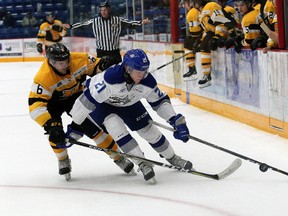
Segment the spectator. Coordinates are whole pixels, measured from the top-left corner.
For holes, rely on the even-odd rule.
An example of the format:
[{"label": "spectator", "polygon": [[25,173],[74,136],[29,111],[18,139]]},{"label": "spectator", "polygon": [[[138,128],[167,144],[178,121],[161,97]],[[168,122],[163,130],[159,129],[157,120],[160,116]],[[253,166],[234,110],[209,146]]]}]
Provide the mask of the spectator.
[{"label": "spectator", "polygon": [[7,12],[4,8],[1,8],[0,11],[0,26],[4,25],[3,24],[4,17],[6,16]]},{"label": "spectator", "polygon": [[12,16],[10,11],[8,11],[5,16],[4,15],[3,22],[4,26],[8,28],[12,28],[15,24],[15,20],[13,16]]},{"label": "spectator", "polygon": [[133,28],[141,26],[142,24],[146,24],[150,22],[147,18],[141,21],[129,21],[121,17],[111,15],[111,5],[106,1],[100,4],[100,16],[89,20],[85,22],[81,23],[76,23],[71,25],[67,24],[65,27],[73,29],[81,27],[90,26],[92,27],[93,33],[96,39],[96,46],[97,56],[100,57],[106,56],[108,55],[117,58],[120,63],[122,60],[120,53],[120,33],[123,28],[128,28],[132,27]]},{"label": "spectator", "polygon": [[36,18],[33,16],[31,12],[27,12],[27,13],[24,17],[22,21],[22,26],[25,27],[33,27],[37,26],[37,22],[38,23]]},{"label": "spectator", "polygon": [[[271,27],[273,31],[270,32],[268,36],[269,36],[269,38],[267,42],[267,46],[263,49],[263,53],[267,53],[269,51],[273,48],[277,48],[278,46],[278,29],[277,18],[277,14],[274,14],[274,18],[273,18]],[[276,0],[272,0],[272,2],[276,10]]]},{"label": "spectator", "polygon": [[55,16],[53,12],[46,12],[46,21],[40,25],[40,28],[37,37],[37,50],[39,53],[43,53],[43,45],[45,45],[45,51],[50,46],[56,43],[57,42],[62,42],[62,36],[63,38],[66,34],[66,28],[61,24],[63,23],[59,20],[55,20]]}]

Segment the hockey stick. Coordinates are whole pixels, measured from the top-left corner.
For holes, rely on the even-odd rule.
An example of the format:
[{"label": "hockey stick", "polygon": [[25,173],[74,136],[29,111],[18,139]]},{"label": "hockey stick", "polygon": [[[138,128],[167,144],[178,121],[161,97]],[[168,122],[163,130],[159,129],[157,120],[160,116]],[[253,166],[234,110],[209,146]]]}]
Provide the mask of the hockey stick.
[{"label": "hockey stick", "polygon": [[192,53],[195,53],[193,51],[191,52],[189,52],[179,57],[174,59],[167,63],[162,65],[151,71],[149,72],[152,73],[153,73],[163,68],[164,67],[165,67],[170,64],[174,63],[174,62],[179,60]]},{"label": "hockey stick", "polygon": [[241,160],[239,159],[234,160],[228,167],[221,172],[216,174],[210,174],[202,172],[192,170],[188,170],[182,169],[182,168],[156,161],[145,158],[139,157],[134,155],[126,154],[128,153],[117,152],[113,150],[109,149],[105,149],[97,146],[82,142],[74,140],[69,140],[69,142],[77,145],[89,148],[100,151],[113,153],[117,153],[128,158],[148,163],[151,165],[155,165],[171,169],[174,169],[183,172],[189,173],[195,175],[204,177],[216,180],[220,180],[225,178],[230,175],[235,171],[241,166]]},{"label": "hockey stick", "polygon": [[[224,148],[203,140],[199,138],[189,135],[188,138],[194,140],[198,142],[209,146],[225,152],[233,155],[248,161],[259,165],[259,167],[260,171],[265,172],[269,169],[281,173],[285,175],[288,175],[288,173],[284,171],[274,167],[262,162],[256,160],[240,154]],[[154,121],[151,121],[149,122],[160,127],[168,130],[174,132],[175,130],[174,128],[170,127]]]}]

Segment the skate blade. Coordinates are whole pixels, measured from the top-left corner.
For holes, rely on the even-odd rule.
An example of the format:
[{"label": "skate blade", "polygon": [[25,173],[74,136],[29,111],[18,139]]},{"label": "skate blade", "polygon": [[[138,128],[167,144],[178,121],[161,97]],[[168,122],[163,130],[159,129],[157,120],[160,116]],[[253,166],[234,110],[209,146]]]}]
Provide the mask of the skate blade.
[{"label": "skate blade", "polygon": [[156,177],[152,177],[152,178],[146,181],[148,183],[152,185],[155,185],[157,182],[155,178]]},{"label": "skate blade", "polygon": [[201,89],[211,86],[211,82],[210,81],[204,84],[200,85],[199,86],[200,90]]},{"label": "skate blade", "polygon": [[63,175],[66,181],[69,181],[71,179],[71,175],[72,174],[68,173]]},{"label": "skate blade", "polygon": [[184,81],[188,82],[189,81],[193,81],[198,79],[197,75],[193,75],[189,77],[185,77],[184,80]]},{"label": "skate blade", "polygon": [[126,173],[130,176],[136,176],[137,174],[133,168],[129,173]]}]

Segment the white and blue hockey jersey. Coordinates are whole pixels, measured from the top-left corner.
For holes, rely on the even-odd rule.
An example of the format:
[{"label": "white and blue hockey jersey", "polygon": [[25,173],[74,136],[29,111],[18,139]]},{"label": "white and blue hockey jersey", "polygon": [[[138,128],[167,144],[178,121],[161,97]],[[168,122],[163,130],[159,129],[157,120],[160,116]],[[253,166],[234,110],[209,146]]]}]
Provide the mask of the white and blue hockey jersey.
[{"label": "white and blue hockey jersey", "polygon": [[139,84],[132,83],[132,84],[127,83],[125,76],[125,67],[120,63],[119,65],[115,65],[104,72],[97,75],[86,81],[85,85],[86,87],[83,94],[77,99],[71,112],[73,119],[77,124],[81,124],[85,116],[86,116],[97,107],[97,104],[106,103],[116,107],[129,107],[145,98],[158,115],[167,121],[176,114],[171,104],[170,99],[166,93],[161,91],[158,87],[155,78],[149,73],[147,77],[142,80]]}]

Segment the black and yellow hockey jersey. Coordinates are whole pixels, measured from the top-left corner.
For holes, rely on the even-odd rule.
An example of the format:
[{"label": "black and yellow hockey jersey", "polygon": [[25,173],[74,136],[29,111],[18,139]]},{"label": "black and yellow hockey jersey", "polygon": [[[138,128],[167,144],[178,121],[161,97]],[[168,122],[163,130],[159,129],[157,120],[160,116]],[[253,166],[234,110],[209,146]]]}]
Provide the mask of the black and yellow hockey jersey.
[{"label": "black and yellow hockey jersey", "polygon": [[244,35],[243,47],[244,46],[249,46],[250,43],[260,35],[260,25],[263,21],[260,14],[259,10],[255,9],[252,10],[243,16],[241,23],[242,28]]},{"label": "black and yellow hockey jersey", "polygon": [[192,37],[198,37],[202,35],[202,28],[200,24],[199,19],[200,11],[195,8],[191,8],[187,14],[186,16],[186,20],[188,24],[189,28],[189,32]]},{"label": "black and yellow hockey jersey", "polygon": [[225,24],[228,20],[229,21],[224,15],[221,6],[215,2],[208,2],[203,8],[201,11],[199,20],[200,20],[201,25],[205,32],[213,32],[216,34],[214,35],[224,36],[228,34],[227,30],[224,26],[224,22]]},{"label": "black and yellow hockey jersey", "polygon": [[54,25],[57,25],[62,26],[62,22],[59,20],[53,20],[55,21],[51,24],[47,22],[42,23],[40,26],[40,28],[37,37],[37,43],[40,43],[45,45],[46,46],[50,46],[56,42],[61,42],[63,37],[66,35],[67,31],[65,27],[62,27],[62,31],[60,32],[57,31],[52,29],[53,24]]},{"label": "black and yellow hockey jersey", "polygon": [[82,83],[86,80],[87,75],[92,76],[96,74],[96,68],[100,58],[95,59],[90,56],[86,53],[82,53],[70,52],[70,71],[65,75],[60,75],[54,71],[50,64],[48,63],[48,59],[45,60],[34,78],[34,80],[29,96],[29,110],[31,118],[37,122],[42,127],[51,117],[50,113],[48,112],[47,107],[49,101],[55,101],[64,100],[82,91],[83,87]]},{"label": "black and yellow hockey jersey", "polygon": [[[273,28],[276,33],[278,33],[278,25],[277,18],[277,14],[275,14],[272,22]],[[277,48],[278,44],[275,40],[274,42],[270,37],[267,42],[267,46],[269,46],[273,48]]]}]

